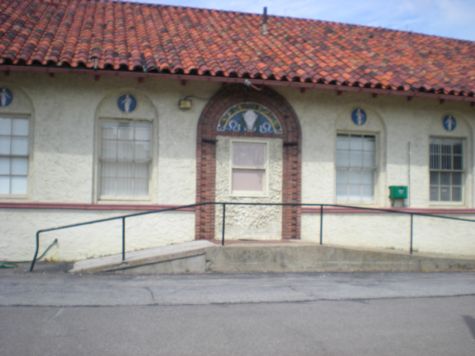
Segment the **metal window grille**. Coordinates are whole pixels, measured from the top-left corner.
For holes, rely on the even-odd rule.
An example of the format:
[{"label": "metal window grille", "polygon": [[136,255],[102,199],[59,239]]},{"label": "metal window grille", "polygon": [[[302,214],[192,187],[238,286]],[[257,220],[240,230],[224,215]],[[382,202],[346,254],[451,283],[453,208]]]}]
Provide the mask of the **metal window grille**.
[{"label": "metal window grille", "polygon": [[375,159],[375,136],[369,135],[347,134],[338,134],[336,148],[336,193],[338,201],[365,202],[371,202],[374,198],[374,190],[376,166]]},{"label": "metal window grille", "polygon": [[430,201],[455,202],[461,202],[463,197],[463,181],[464,177],[463,156],[463,139],[431,138],[430,145]]}]

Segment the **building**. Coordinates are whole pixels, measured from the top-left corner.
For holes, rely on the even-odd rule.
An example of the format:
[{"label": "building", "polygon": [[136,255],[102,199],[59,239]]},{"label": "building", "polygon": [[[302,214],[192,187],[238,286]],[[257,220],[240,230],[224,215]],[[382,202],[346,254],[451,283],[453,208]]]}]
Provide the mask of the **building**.
[{"label": "building", "polygon": [[[405,32],[286,17],[98,0],[26,0],[19,2],[1,0],[0,13],[0,260],[26,260],[33,254],[35,232],[39,229],[145,210],[211,201],[283,203],[320,203],[390,208],[395,204],[405,211],[474,217],[475,43]],[[318,241],[320,210],[317,206],[298,208],[236,206],[227,208],[226,238],[269,239],[301,239]],[[350,246],[408,249],[409,217],[329,207],[325,209],[325,242]],[[134,249],[192,240],[220,237],[221,207],[206,206],[133,219],[127,223],[128,249]],[[121,249],[118,221],[44,234],[43,248],[56,238],[60,242],[50,253],[49,258],[68,260],[114,253]],[[415,249],[420,251],[475,255],[475,241],[470,223],[415,217]],[[390,200],[389,186],[408,186],[408,199]]]}]

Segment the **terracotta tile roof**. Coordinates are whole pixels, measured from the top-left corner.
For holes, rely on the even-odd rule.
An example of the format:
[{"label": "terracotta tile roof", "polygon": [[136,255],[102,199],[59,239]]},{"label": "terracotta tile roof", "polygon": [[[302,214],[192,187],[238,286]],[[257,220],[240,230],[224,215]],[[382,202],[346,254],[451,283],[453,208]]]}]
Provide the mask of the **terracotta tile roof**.
[{"label": "terracotta tile roof", "polygon": [[262,15],[179,7],[98,0],[0,0],[0,65],[43,66],[84,68],[123,71],[139,71],[222,77],[255,78],[283,81],[330,84],[409,91],[421,91],[461,96],[475,96],[475,42],[443,38],[405,32],[303,19],[269,16],[267,35],[262,34],[260,28]]}]

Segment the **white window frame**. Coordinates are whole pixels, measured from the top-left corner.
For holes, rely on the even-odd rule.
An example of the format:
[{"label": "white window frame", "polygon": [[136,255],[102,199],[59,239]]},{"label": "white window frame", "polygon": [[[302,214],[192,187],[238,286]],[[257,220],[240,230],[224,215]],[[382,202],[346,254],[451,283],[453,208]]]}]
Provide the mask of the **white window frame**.
[{"label": "white window frame", "polygon": [[[357,131],[337,131],[335,138],[335,159],[334,163],[335,167],[335,201],[338,203],[348,203],[362,205],[371,206],[375,205],[378,200],[379,182],[380,157],[379,146],[379,134],[375,132]],[[338,197],[337,190],[337,178],[339,166],[338,168],[337,163],[337,141],[339,135],[345,135],[351,137],[351,136],[360,137],[368,136],[374,138],[374,156],[373,179],[373,192],[371,200],[366,200]]]},{"label": "white window frame", "polygon": [[[229,194],[234,197],[267,197],[269,194],[269,142],[261,139],[230,139],[229,172]],[[259,168],[248,166],[233,166],[233,151],[234,143],[256,143],[265,145],[265,153],[266,157],[264,166]],[[264,176],[263,191],[246,191],[242,190],[236,191],[233,190],[233,170],[236,169],[264,170],[265,170]]]},{"label": "white window frame", "polygon": [[[429,157],[428,167],[429,173],[429,198],[428,198],[430,205],[441,206],[464,206],[466,203],[466,196],[467,188],[466,184],[467,172],[468,153],[467,146],[467,139],[463,137],[451,137],[434,135],[429,137],[429,150],[428,148]],[[456,170],[452,169],[450,170],[440,168],[438,169],[431,169],[431,151],[430,147],[433,141],[434,140],[460,141],[462,148],[462,170]],[[448,173],[461,173],[461,200],[457,201],[451,200],[432,200],[431,197],[431,172]],[[448,186],[452,189],[452,184]],[[440,196],[440,190],[439,192],[439,198]],[[452,191],[450,194],[452,195]]]},{"label": "white window frame", "polygon": [[[139,202],[150,203],[153,196],[153,180],[155,168],[155,142],[156,138],[155,129],[155,120],[137,118],[136,119],[112,117],[101,117],[97,119],[96,130],[97,134],[96,143],[96,185],[95,183],[96,191],[96,200],[98,203],[119,202]],[[150,124],[151,136],[150,146],[151,154],[149,165],[148,190],[148,195],[141,196],[119,195],[121,196],[107,195],[102,195],[101,191],[102,177],[102,166],[101,162],[102,154],[102,122],[145,122]]]},{"label": "white window frame", "polygon": [[[31,170],[32,148],[32,121],[30,115],[22,115],[6,113],[0,113],[0,118],[28,120],[28,132],[26,136],[27,140],[27,155],[14,155],[12,154],[8,155],[4,155],[0,154],[0,157],[5,158],[11,159],[16,157],[21,158],[26,158],[27,162],[26,185],[26,193],[16,194],[12,193],[6,194],[0,194],[0,199],[23,199],[28,198],[30,190],[31,180],[30,182]],[[14,137],[11,134],[10,137]],[[11,172],[9,176],[12,176]]]}]

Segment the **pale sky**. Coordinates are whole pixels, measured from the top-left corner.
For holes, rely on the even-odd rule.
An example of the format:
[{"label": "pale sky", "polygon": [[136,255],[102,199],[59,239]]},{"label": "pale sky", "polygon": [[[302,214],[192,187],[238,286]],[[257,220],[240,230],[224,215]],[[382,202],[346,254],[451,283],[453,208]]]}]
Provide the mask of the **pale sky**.
[{"label": "pale sky", "polygon": [[475,41],[475,0],[272,0],[136,0],[131,0],[135,2],[165,4],[257,13],[261,13],[264,6],[267,6],[269,15],[277,15],[307,18],[373,26],[416,32]]}]

